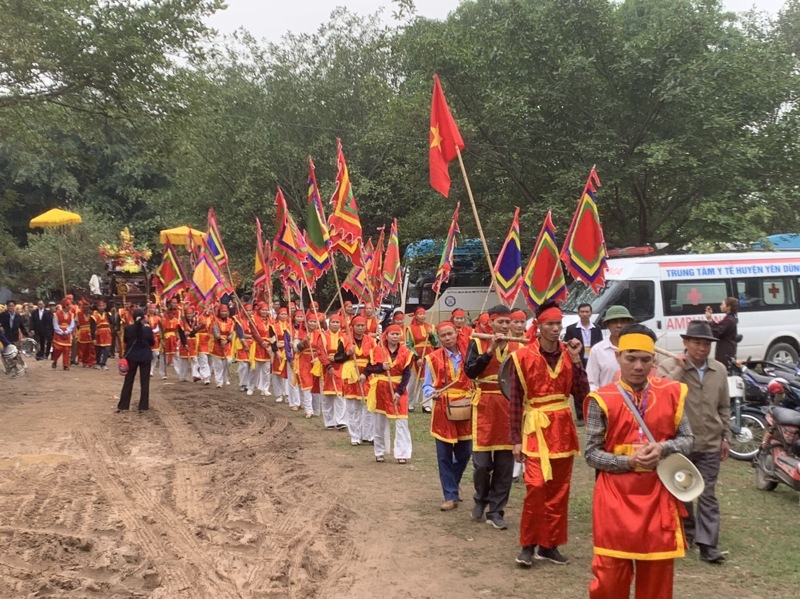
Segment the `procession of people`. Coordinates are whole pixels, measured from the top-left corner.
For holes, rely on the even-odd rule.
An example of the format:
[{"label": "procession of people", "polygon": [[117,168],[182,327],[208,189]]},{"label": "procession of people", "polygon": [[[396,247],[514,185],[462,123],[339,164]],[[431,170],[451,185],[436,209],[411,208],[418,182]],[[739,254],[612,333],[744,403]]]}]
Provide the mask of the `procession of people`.
[{"label": "procession of people", "polygon": [[[467,323],[467,314],[458,307],[434,326],[426,322],[426,311],[420,307],[408,318],[396,312],[383,330],[371,304],[358,316],[351,305],[329,314],[291,302],[285,305],[235,298],[203,310],[190,301],[107,309],[107,302],[66,297],[57,305],[40,302],[24,317],[11,301],[0,321],[2,332],[17,341],[26,329],[43,341],[36,359],[49,359],[54,369],[74,366],[106,370],[110,353],[125,361],[125,379],[117,412],[129,410],[137,370],[141,387],[138,410],[150,409],[150,377],[221,388],[232,387],[320,420],[323,429],[348,431],[351,446],[372,445],[375,462],[410,463],[413,449],[408,417],[413,402],[430,412],[430,435],[434,438],[443,502],[438,509],[448,513],[467,501],[470,517],[501,531],[510,528],[505,513],[516,466],[520,465],[526,489],[520,518],[517,564],[527,569],[537,560],[565,566],[570,561],[561,548],[568,544],[568,509],[574,458],[580,455],[579,428],[586,425],[585,461],[597,472],[593,511],[594,547],[592,598],[626,597],[634,579],[637,599],[672,598],[673,561],[697,543],[703,562],[723,564],[726,554],[718,548],[720,517],[714,489],[721,461],[727,457],[727,416],[729,407],[724,366],[708,356],[715,338],[707,321],[691,321],[684,337],[686,353],[656,364],[654,333],[634,320],[624,306],[608,306],[601,323],[610,335],[603,341],[578,329],[562,341],[562,310],[554,303],[543,304],[525,329],[526,313],[499,304],[474,317],[475,329]],[[672,453],[683,453],[696,464],[706,484],[696,509],[671,496],[654,471],[660,459]],[[461,483],[471,458],[474,484],[471,503]],[[648,442],[625,401],[630,401],[656,440]],[[574,414],[569,398],[583,405]]]}]

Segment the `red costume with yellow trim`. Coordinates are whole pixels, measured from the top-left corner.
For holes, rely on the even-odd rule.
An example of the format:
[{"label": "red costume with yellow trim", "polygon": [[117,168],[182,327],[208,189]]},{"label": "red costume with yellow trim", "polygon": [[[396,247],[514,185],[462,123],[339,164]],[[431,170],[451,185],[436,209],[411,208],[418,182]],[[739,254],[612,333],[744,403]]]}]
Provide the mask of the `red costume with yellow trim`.
[{"label": "red costume with yellow trim", "polygon": [[[342,349],[346,352],[349,346],[349,342],[346,334],[341,330],[336,332],[326,331],[320,333],[318,343],[315,349],[320,367],[313,373],[321,377],[321,392],[326,395],[337,395],[342,396],[344,391],[342,375],[343,363],[337,363],[333,361],[335,355]],[[328,371],[329,366],[333,366],[333,372]]]},{"label": "red costume with yellow trim", "polygon": [[427,323],[419,324],[415,317],[411,323],[405,327],[405,332],[407,343],[413,346],[416,356],[420,361],[414,360],[414,371],[417,376],[421,376],[422,367],[423,365],[421,360],[424,352],[426,356],[435,349],[435,340],[434,329],[432,325]]},{"label": "red costume with yellow trim", "polygon": [[[621,473],[600,471],[595,484],[593,500],[593,539],[595,556],[592,567],[595,578],[590,585],[590,598],[597,599],[628,596],[633,572],[632,560],[636,560],[636,599],[668,599],[672,597],[674,558],[685,556],[686,541],[683,532],[682,519],[686,514],[683,504],[667,491],[654,469]],[[652,377],[645,392],[646,408],[643,419],[657,443],[674,438],[683,414],[687,388],[684,384],[671,380]],[[615,382],[592,393],[585,400],[593,398],[606,416],[607,422],[604,450],[617,455],[633,455],[636,445],[641,443],[638,425]]]},{"label": "red costume with yellow trim", "polygon": [[526,493],[520,526],[520,546],[538,545],[547,548],[556,547],[567,543],[569,490],[574,457],[581,452],[569,402],[573,381],[573,366],[572,359],[564,344],[559,342],[560,355],[553,369],[542,354],[538,343],[530,343],[512,355],[512,360],[524,394],[522,426],[522,451],[527,457],[525,464]]},{"label": "red costume with yellow trim", "polygon": [[178,351],[179,341],[177,331],[180,325],[180,320],[176,315],[175,311],[171,309],[167,315],[161,319],[161,329],[164,337],[163,346],[164,353],[168,356],[175,355]]},{"label": "red costume with yellow trim", "polygon": [[186,314],[180,322],[180,327],[184,335],[185,345],[179,342],[178,354],[181,358],[188,359],[192,359],[197,357],[198,353],[199,338],[197,333],[199,326],[198,321],[193,310],[191,313],[187,310]]},{"label": "red costume with yellow trim", "polygon": [[[360,341],[353,340],[352,345],[355,352],[351,359],[355,359],[358,369],[353,371],[353,376],[363,374],[369,362],[370,354],[377,344],[374,338],[365,334]],[[369,382],[364,382],[362,386],[357,382],[349,382],[344,379],[344,398],[352,400],[366,400],[369,389]]]},{"label": "red costume with yellow trim", "polygon": [[[508,401],[501,393],[498,381],[498,374],[502,361],[510,354],[516,351],[521,345],[517,342],[507,342],[504,348],[497,347],[491,361],[475,380],[476,390],[473,400],[472,427],[473,451],[513,450],[509,435],[510,428],[509,405]],[[485,353],[491,342],[487,340],[474,339],[477,350],[480,354]]]},{"label": "red costume with yellow trim", "polygon": [[257,362],[266,362],[272,360],[271,353],[261,342],[269,343],[271,321],[268,315],[265,320],[258,313],[253,316],[253,322],[255,326],[254,335],[253,335],[256,340],[254,359]]},{"label": "red costume with yellow trim", "polygon": [[291,331],[288,321],[282,321],[276,318],[270,326],[272,331],[272,335],[278,347],[278,351],[273,353],[271,371],[271,373],[285,379],[289,378],[288,369],[288,361],[286,356],[285,335],[288,332],[291,336]]},{"label": "red costume with yellow trim", "polygon": [[319,387],[318,381],[320,379],[312,373],[314,363],[317,358],[317,348],[320,344],[320,338],[321,332],[318,328],[310,332],[303,328],[297,333],[296,340],[302,343],[302,347],[297,352],[295,356],[295,363],[297,367],[296,380],[301,391],[311,391],[317,394]]},{"label": "red costume with yellow trim", "polygon": [[[404,370],[413,361],[414,355],[408,348],[401,343],[398,347],[396,357],[392,359],[387,348],[381,345],[376,345],[370,353],[370,363],[374,365],[381,365],[388,361],[390,365],[390,370],[381,374],[376,374],[371,377],[369,393],[367,399],[367,406],[370,412],[385,414],[390,419],[408,419],[408,391],[406,387],[395,406],[392,394],[392,389],[396,390],[397,386],[401,383]],[[392,387],[388,384],[391,376]]]},{"label": "red costume with yellow trim", "polygon": [[472,438],[472,420],[452,421],[447,417],[447,405],[449,401],[463,399],[473,393],[473,383],[465,373],[463,367],[465,359],[463,356],[457,372],[455,370],[446,349],[442,347],[428,354],[425,359],[428,370],[431,376],[432,384],[436,389],[440,389],[456,381],[453,385],[446,390],[434,403],[432,412],[430,432],[433,437],[447,443],[455,443]]},{"label": "red costume with yellow trim", "polygon": [[85,367],[90,367],[96,364],[94,345],[91,332],[91,314],[86,313],[82,310],[76,314],[77,359]]},{"label": "red costume with yellow trim", "polygon": [[106,312],[100,313],[99,311],[95,311],[92,315],[95,325],[95,334],[94,345],[100,347],[110,347],[112,344],[112,335],[109,314]]},{"label": "red costume with yellow trim", "polygon": [[[217,327],[219,334],[219,338],[214,338],[210,354],[215,357],[221,359],[228,359],[232,357],[232,334],[234,329],[235,323],[233,319],[229,317],[223,320],[220,316],[212,319],[212,328]],[[228,340],[223,349],[221,341],[223,339]]]},{"label": "red costume with yellow trim", "polygon": [[71,311],[66,312],[61,308],[54,313],[54,318],[63,333],[56,332],[55,330],[52,343],[53,349],[53,362],[57,363],[60,356],[64,356],[63,361],[63,365],[65,369],[69,367],[70,355],[72,344],[72,333],[65,333],[70,326],[74,322],[74,317]]}]

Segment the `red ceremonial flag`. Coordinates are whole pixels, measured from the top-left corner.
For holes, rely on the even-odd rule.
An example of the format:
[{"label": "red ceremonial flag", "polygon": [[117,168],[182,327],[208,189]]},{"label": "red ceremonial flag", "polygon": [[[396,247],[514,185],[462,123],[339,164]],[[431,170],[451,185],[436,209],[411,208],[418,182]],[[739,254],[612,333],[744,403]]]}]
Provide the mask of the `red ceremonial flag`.
[{"label": "red ceremonial flag", "polygon": [[343,152],[341,140],[337,138],[337,162],[338,168],[336,180],[336,188],[331,199],[333,210],[329,218],[328,225],[331,247],[331,251],[338,250],[350,256],[354,265],[361,266],[360,247],[362,239],[362,230],[356,202],[353,192],[348,169]]},{"label": "red ceremonial flag", "polygon": [[366,273],[364,268],[354,265],[351,269],[342,285],[342,289],[350,292],[356,296],[360,302],[364,302],[368,301],[368,297],[366,289]]},{"label": "red ceremonial flag", "polygon": [[160,293],[164,299],[168,299],[175,294],[188,286],[188,280],[184,272],[176,251],[168,239],[163,252],[161,263],[156,271],[156,277],[160,283],[161,288]]},{"label": "red ceremonial flag", "polygon": [[282,280],[296,286],[299,281],[304,281],[305,275],[304,265],[306,252],[305,242],[289,211],[282,191],[279,185],[276,197],[276,221],[277,231],[273,246],[272,256],[274,268],[280,275]]},{"label": "red ceremonial flag", "polygon": [[552,222],[551,213],[548,212],[537,240],[523,278],[523,287],[525,291],[525,298],[530,309],[534,310],[549,301],[563,302],[567,295],[564,274],[559,258],[558,250],[555,240],[555,229]]},{"label": "red ceremonial flag", "polygon": [[383,276],[382,297],[386,297],[398,290],[400,282],[400,263],[399,246],[397,224],[397,219],[393,219],[391,230],[387,246],[382,270]]},{"label": "red ceremonial flag", "polygon": [[331,262],[329,253],[330,239],[328,229],[323,216],[323,208],[315,176],[315,168],[313,162],[309,157],[309,176],[307,182],[308,189],[307,194],[307,217],[305,238],[307,245],[306,265],[311,275],[310,279],[315,282],[330,268]]},{"label": "red ceremonial flag", "polygon": [[442,284],[448,281],[453,262],[453,257],[456,244],[456,234],[460,232],[458,224],[460,201],[455,208],[445,244],[432,288],[435,294],[439,293]]},{"label": "red ceremonial flag", "polygon": [[207,229],[206,236],[206,245],[212,256],[220,267],[225,266],[228,262],[228,257],[223,245],[221,236],[213,208],[209,208]]},{"label": "red ceremonial flag", "polygon": [[262,238],[262,228],[259,220],[256,216],[256,245],[255,256],[254,279],[254,295],[257,295],[258,291],[264,289],[269,283],[270,279],[269,266],[264,251],[264,244]]},{"label": "red ceremonial flag", "polygon": [[449,195],[450,186],[449,163],[458,156],[456,149],[463,150],[465,145],[451,113],[443,92],[438,75],[434,74],[434,84],[431,109],[429,145],[430,183],[433,188],[446,197]]},{"label": "red ceremonial flag", "polygon": [[608,268],[607,261],[607,253],[597,207],[595,200],[596,188],[602,186],[594,166],[591,170],[563,245],[561,253],[561,257],[572,277],[581,280],[597,294],[605,285],[605,274]]}]

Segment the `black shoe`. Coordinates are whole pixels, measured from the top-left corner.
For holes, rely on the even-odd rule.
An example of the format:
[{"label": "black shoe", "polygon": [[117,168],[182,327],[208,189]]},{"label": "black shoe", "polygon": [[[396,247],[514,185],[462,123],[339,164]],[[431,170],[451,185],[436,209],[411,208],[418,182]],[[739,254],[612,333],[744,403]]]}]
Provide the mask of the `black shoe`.
[{"label": "black shoe", "polygon": [[489,525],[498,530],[507,530],[508,526],[506,522],[502,517],[498,516],[494,516],[492,517],[487,517],[486,521],[487,525]]},{"label": "black shoe", "polygon": [[568,559],[560,553],[557,547],[547,548],[540,547],[536,556],[536,559],[541,560],[545,560],[558,565],[565,565],[569,563]]},{"label": "black shoe", "polygon": [[518,476],[514,476],[516,477],[512,477],[512,482],[515,483],[519,483],[520,481],[520,477]]},{"label": "black shoe", "polygon": [[57,367],[57,363],[55,362],[53,362],[51,366],[52,369],[56,369]]},{"label": "black shoe", "polygon": [[583,418],[579,418],[575,420],[578,427],[583,427],[585,426],[585,422]]},{"label": "black shoe", "polygon": [[720,552],[717,548],[704,545],[699,545],[700,551],[700,560],[712,564],[721,564],[726,560],[724,552]]},{"label": "black shoe", "polygon": [[472,519],[480,521],[484,519],[484,513],[485,507],[478,504],[475,504],[471,511],[471,515]]},{"label": "black shoe", "polygon": [[531,545],[522,547],[521,550],[515,559],[515,562],[520,565],[527,568],[531,567],[533,565],[534,555],[536,545]]}]

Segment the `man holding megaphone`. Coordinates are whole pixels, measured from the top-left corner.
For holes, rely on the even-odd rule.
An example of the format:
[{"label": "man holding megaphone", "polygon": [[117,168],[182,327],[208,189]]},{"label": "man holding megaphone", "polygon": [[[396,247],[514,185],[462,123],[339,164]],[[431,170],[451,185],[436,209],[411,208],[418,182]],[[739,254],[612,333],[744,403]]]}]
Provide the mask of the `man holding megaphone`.
[{"label": "man holding megaphone", "polygon": [[691,453],[694,438],[684,410],[687,388],[683,383],[649,376],[654,365],[656,335],[644,325],[630,324],[621,331],[616,354],[620,369],[620,379],[588,395],[585,401],[587,463],[598,471],[593,500],[594,578],[590,584],[589,599],[614,599],[628,597],[635,570],[635,599],[669,599],[673,598],[674,558],[684,556],[686,546],[681,518],[687,514],[684,505],[676,496],[696,492],[703,482],[694,471],[680,468],[666,474],[660,466]]}]

